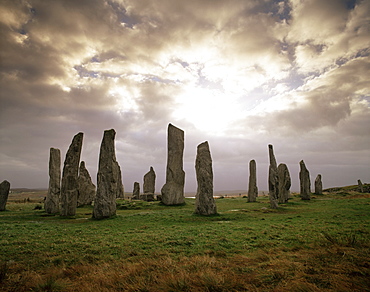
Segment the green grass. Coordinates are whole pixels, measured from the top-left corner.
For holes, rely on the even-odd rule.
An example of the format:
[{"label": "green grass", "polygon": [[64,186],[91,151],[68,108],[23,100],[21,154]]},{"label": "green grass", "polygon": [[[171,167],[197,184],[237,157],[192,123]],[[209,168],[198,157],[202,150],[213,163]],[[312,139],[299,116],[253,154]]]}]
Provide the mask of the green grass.
[{"label": "green grass", "polygon": [[[269,209],[268,197],[259,198],[257,203],[248,203],[246,198],[216,199],[219,214],[207,217],[194,215],[194,199],[186,199],[186,205],[169,207],[156,202],[141,202],[117,201],[117,217],[104,220],[91,220],[92,207],[78,208],[76,217],[68,218],[47,215],[43,210],[33,210],[36,204],[13,203],[7,206],[8,210],[0,213],[0,281],[8,292],[17,287],[16,291],[90,291],[86,283],[93,283],[99,291],[267,291],[345,291],[366,291],[370,284],[367,279],[369,275],[370,197],[350,194],[345,195],[329,195],[317,196],[310,201],[303,201],[296,196],[277,210]],[[338,277],[331,276],[324,273],[335,273]],[[135,280],[131,285],[128,276]],[[158,275],[169,275],[164,279]]]}]

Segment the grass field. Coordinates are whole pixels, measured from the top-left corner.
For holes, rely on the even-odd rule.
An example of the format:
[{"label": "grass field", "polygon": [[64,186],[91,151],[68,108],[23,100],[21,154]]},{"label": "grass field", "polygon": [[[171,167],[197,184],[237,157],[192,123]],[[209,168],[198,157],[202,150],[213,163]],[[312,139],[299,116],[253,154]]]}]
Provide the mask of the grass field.
[{"label": "grass field", "polygon": [[163,206],[159,202],[117,201],[117,216],[111,219],[96,221],[91,219],[92,207],[79,208],[76,216],[70,219],[47,215],[43,210],[33,210],[38,203],[9,203],[6,211],[0,213],[0,291],[370,291],[370,195],[343,191],[313,197],[312,201],[302,201],[297,195],[277,210],[268,209],[268,197],[259,197],[257,203],[248,203],[246,198],[230,198],[216,199],[219,215],[206,217],[194,215],[194,199],[186,199],[186,205],[173,207]]}]

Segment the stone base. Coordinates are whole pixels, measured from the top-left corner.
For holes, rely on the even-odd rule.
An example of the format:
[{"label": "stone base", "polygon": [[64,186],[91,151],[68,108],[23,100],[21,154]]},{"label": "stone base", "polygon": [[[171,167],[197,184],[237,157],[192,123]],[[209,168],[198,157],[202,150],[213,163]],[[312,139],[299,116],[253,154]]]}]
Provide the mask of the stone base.
[{"label": "stone base", "polygon": [[139,198],[141,199],[139,200],[148,201],[146,202],[155,201],[155,197],[153,193],[144,193],[146,194],[141,194]]}]

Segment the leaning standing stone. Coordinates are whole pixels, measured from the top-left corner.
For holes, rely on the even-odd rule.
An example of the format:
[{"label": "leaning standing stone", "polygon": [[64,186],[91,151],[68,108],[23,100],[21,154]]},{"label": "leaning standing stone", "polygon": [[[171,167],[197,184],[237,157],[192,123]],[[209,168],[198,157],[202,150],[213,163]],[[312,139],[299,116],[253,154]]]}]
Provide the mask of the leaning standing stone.
[{"label": "leaning standing stone", "polygon": [[78,175],[80,159],[83,139],[83,134],[81,132],[75,135],[69,148],[66,154],[66,157],[64,163],[62,180],[61,185],[61,213],[60,211],[61,216],[74,216],[76,213],[77,204],[78,188]]},{"label": "leaning standing stone", "polygon": [[92,181],[91,177],[88,171],[85,166],[85,162],[81,160],[80,167],[78,181],[78,195],[77,206],[91,205],[93,200],[94,200],[96,191],[96,188]]},{"label": "leaning standing stone", "polygon": [[290,195],[291,179],[290,174],[288,168],[286,164],[281,163],[278,167],[278,176],[279,186],[278,184],[279,189],[278,194],[279,194],[278,201],[280,203],[286,203],[288,200]]},{"label": "leaning standing stone", "polygon": [[195,213],[201,215],[209,215],[216,214],[217,210],[214,198],[213,197],[213,178],[212,161],[208,142],[205,142],[198,145],[197,150],[196,164],[195,165],[197,181],[198,186],[197,189],[195,207]]},{"label": "leaning standing stone", "polygon": [[166,205],[177,205],[185,203],[184,196],[185,173],[183,169],[183,161],[184,139],[184,131],[176,127],[169,123],[168,128],[168,147],[167,162],[166,177],[166,181],[165,185],[161,188],[162,199],[162,203]]},{"label": "leaning standing stone", "polygon": [[270,207],[274,209],[278,208],[278,199],[279,183],[278,176],[277,165],[273,150],[273,145],[269,144],[271,145],[268,145],[269,151],[269,159],[270,163],[269,168],[269,174],[268,179],[269,193]]},{"label": "leaning standing stone", "polygon": [[97,178],[97,191],[94,203],[94,208],[92,217],[95,219],[99,219],[108,218],[116,214],[116,199],[118,192],[123,188],[118,175],[119,166],[116,160],[115,151],[115,129],[104,131],[104,135],[102,141],[100,149],[99,162]]},{"label": "leaning standing stone", "polygon": [[258,195],[257,179],[256,172],[256,164],[255,160],[251,160],[249,164],[249,177],[248,196],[248,202],[256,202],[256,199]]},{"label": "leaning standing stone", "polygon": [[6,206],[9,193],[10,189],[10,183],[6,180],[4,180],[0,185],[0,211],[4,211],[6,210]]},{"label": "leaning standing stone", "polygon": [[300,181],[300,195],[302,200],[310,200],[311,196],[310,185],[311,184],[310,179],[310,175],[308,169],[307,169],[303,160],[301,160],[300,163],[300,171],[299,175]]},{"label": "leaning standing stone", "polygon": [[132,199],[135,200],[139,200],[140,198],[140,186],[139,182],[134,182],[134,185]]},{"label": "leaning standing stone", "polygon": [[46,212],[50,214],[55,214],[59,212],[60,195],[61,187],[61,154],[59,149],[54,148],[50,148],[49,167],[49,186],[47,195],[44,206]]},{"label": "leaning standing stone", "polygon": [[315,194],[317,194],[321,195],[322,193],[323,188],[322,183],[322,178],[321,174],[318,174],[315,180]]}]

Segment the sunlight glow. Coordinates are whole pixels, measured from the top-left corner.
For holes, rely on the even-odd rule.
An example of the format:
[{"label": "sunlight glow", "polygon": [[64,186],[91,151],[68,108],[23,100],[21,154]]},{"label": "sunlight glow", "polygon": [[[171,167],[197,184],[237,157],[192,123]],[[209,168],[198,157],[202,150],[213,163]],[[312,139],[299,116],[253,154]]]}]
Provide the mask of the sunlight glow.
[{"label": "sunlight glow", "polygon": [[113,88],[109,91],[109,95],[115,98],[117,103],[116,105],[117,107],[117,111],[120,112],[127,112],[133,110],[138,110],[138,106],[135,100],[135,92],[133,92],[129,91],[126,87],[122,86],[117,86]]},{"label": "sunlight glow", "polygon": [[178,119],[184,119],[190,122],[197,128],[202,131],[218,135],[222,135],[227,130],[231,123],[242,117],[242,109],[237,105],[237,96],[227,95],[217,90],[211,90],[203,88],[192,88],[194,89],[189,89],[179,97],[178,109],[174,112],[173,116]]}]

